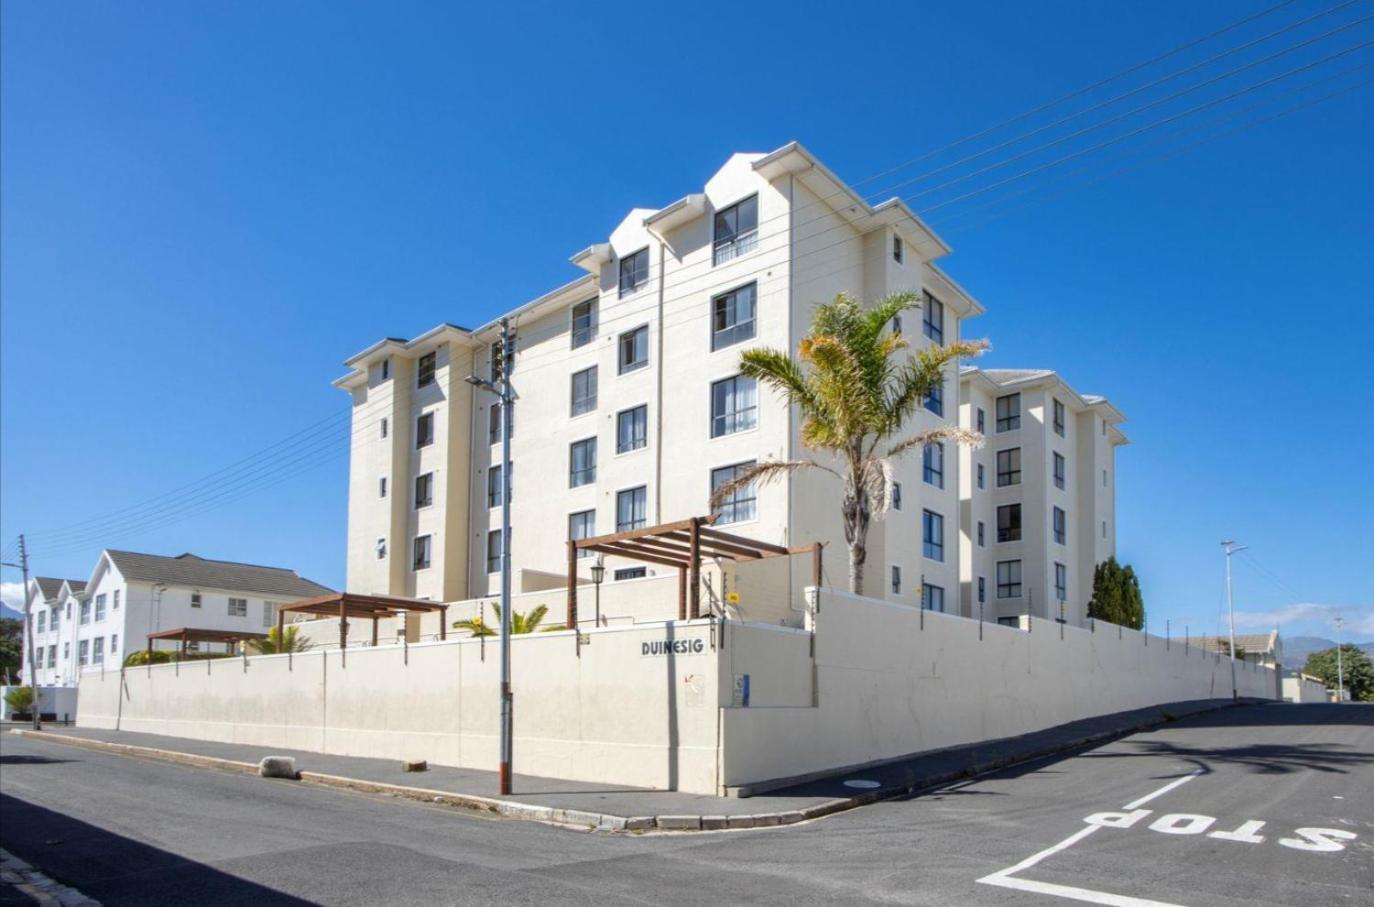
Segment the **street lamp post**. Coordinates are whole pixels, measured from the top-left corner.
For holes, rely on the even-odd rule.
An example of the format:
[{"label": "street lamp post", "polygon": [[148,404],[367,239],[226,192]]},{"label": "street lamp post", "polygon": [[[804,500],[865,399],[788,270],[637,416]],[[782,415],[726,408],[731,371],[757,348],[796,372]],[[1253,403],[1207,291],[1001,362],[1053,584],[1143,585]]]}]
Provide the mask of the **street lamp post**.
[{"label": "street lamp post", "polygon": [[605,569],[603,556],[598,555],[597,559],[591,567],[590,571],[594,586],[595,592],[595,613],[594,624],[597,628],[601,626],[600,605],[600,587],[604,579]]},{"label": "street lamp post", "polygon": [[1338,665],[1338,693],[1337,702],[1340,703],[1344,701],[1343,677],[1342,641],[1344,618],[1337,616],[1334,620],[1337,630],[1337,646],[1336,646]]},{"label": "street lamp post", "polygon": [[25,646],[28,655],[29,675],[28,679],[32,698],[30,709],[33,730],[40,730],[40,693],[37,678],[37,658],[35,651],[34,629],[32,615],[32,598],[29,582],[28,559],[25,536],[21,533],[18,540],[20,563],[4,562],[4,566],[19,568],[22,572],[24,601],[23,614]]},{"label": "street lamp post", "polygon": [[1235,653],[1234,614],[1233,608],[1231,558],[1234,553],[1246,549],[1247,546],[1236,545],[1232,540],[1226,540],[1221,543],[1223,547],[1226,560],[1226,589],[1228,616],[1229,636],[1228,650],[1229,650],[1232,685],[1233,701],[1238,701],[1238,695],[1236,675]]}]

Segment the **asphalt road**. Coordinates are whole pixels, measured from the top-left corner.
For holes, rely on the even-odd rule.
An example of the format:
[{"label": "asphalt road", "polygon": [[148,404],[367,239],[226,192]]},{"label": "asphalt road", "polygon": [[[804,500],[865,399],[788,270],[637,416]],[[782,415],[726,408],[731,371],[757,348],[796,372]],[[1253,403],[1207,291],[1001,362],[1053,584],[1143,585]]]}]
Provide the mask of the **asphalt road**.
[{"label": "asphalt road", "polygon": [[682,835],[611,836],[473,816],[423,804],[114,756],[5,736],[0,741],[0,846],[104,904],[187,903],[223,904],[720,903],[1064,904],[1299,905],[1374,905],[1374,706],[1274,705],[1232,709],[1190,718],[1069,757],[1046,760],[912,799],[882,803],[792,828]]}]

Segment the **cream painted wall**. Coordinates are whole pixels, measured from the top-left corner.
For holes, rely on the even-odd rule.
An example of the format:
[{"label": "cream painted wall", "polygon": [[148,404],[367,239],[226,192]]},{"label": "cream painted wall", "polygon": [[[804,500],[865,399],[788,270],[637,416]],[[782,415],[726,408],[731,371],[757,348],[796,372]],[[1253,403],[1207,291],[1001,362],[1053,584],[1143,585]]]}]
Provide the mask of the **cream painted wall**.
[{"label": "cream painted wall", "polygon": [[1298,675],[1294,676],[1284,675],[1282,679],[1282,697],[1284,701],[1296,703],[1326,702],[1331,700],[1325,684],[1306,675]]}]

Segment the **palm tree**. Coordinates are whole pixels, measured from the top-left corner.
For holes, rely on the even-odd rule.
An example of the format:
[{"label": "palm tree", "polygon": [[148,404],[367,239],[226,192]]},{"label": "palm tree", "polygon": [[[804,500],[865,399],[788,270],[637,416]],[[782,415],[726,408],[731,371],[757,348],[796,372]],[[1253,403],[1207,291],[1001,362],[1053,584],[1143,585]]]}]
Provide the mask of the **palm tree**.
[{"label": "palm tree", "polygon": [[984,340],[929,347],[911,355],[898,355],[910,345],[891,325],[895,316],[921,305],[915,293],[893,293],[868,309],[843,292],[832,302],[820,305],[813,314],[810,331],[800,342],[797,361],[779,349],[755,348],[742,352],[740,372],[772,388],[801,410],[801,439],[805,447],[828,454],[826,464],[811,458],[758,463],[712,493],[712,507],[718,507],[738,490],[755,481],[767,482],[802,469],[816,469],[835,475],[843,484],[842,511],[844,535],[849,551],[849,587],[852,594],[862,594],[867,532],[872,518],[884,514],[889,506],[890,462],[917,447],[944,440],[980,446],[983,438],[975,433],[949,425],[902,439],[903,427],[935,387],[942,386],[949,365],[964,357],[976,356],[989,347]]},{"label": "palm tree", "polygon": [[263,655],[271,654],[301,653],[309,650],[313,647],[313,643],[307,639],[299,639],[299,626],[288,626],[285,630],[285,645],[282,644],[278,628],[274,627],[270,629],[266,638],[248,640],[247,645],[257,654]]},{"label": "palm tree", "polygon": [[[511,618],[511,634],[516,635],[535,632],[549,611],[546,605],[540,605],[524,614],[513,610]],[[492,607],[496,615],[496,626],[488,625],[479,617],[454,622],[453,629],[468,629],[474,636],[498,636],[501,614],[501,609],[498,603],[493,602]],[[556,626],[545,629],[549,631],[565,629]]]}]

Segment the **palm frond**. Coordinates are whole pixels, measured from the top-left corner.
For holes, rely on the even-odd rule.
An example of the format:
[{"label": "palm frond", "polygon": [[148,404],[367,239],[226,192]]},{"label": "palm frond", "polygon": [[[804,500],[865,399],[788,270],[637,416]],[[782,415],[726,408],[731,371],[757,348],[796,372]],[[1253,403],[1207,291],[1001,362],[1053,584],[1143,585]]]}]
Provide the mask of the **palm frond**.
[{"label": "palm frond", "polygon": [[764,461],[746,469],[730,481],[714,489],[710,499],[710,505],[713,509],[719,507],[740,490],[747,487],[756,481],[762,484],[767,484],[789,473],[802,469],[813,468],[836,474],[834,470],[808,459],[785,461]]},{"label": "palm frond", "polygon": [[886,454],[887,458],[897,458],[914,448],[921,447],[934,443],[948,441],[976,448],[982,448],[985,438],[977,432],[956,426],[942,426],[906,439],[890,447]]}]

